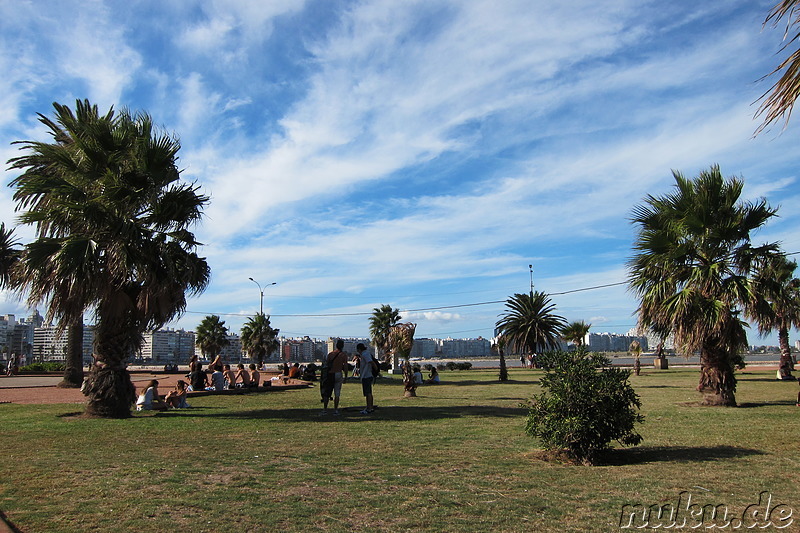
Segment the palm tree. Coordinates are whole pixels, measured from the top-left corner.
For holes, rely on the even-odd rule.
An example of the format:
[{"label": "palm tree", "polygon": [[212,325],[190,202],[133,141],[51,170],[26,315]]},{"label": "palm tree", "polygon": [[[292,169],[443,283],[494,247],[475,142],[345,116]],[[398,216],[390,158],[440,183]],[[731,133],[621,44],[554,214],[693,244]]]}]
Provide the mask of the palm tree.
[{"label": "palm tree", "polygon": [[533,353],[558,349],[560,345],[560,334],[566,324],[566,320],[555,313],[555,306],[547,294],[539,291],[533,291],[528,294],[514,294],[506,303],[506,311],[496,323],[500,335],[505,338],[508,347],[518,353]]},{"label": "palm tree", "polygon": [[[788,122],[795,102],[800,94],[800,47],[794,51],[771,72],[763,77],[765,78],[783,71],[781,76],[761,98],[762,102],[756,113],[756,116],[764,115],[764,120],[755,133],[761,132],[774,122],[783,118]],[[800,23],[800,0],[781,0],[772,8],[767,17],[764,24],[771,24],[776,27],[784,18],[789,19],[784,35],[785,44],[780,51],[786,50],[792,43],[796,43],[800,37],[800,31],[790,35],[789,30]]]},{"label": "palm tree", "polygon": [[797,263],[788,259],[781,253],[770,255],[764,260],[758,263],[753,280],[754,289],[752,293],[753,297],[748,308],[748,316],[757,322],[759,331],[763,336],[777,329],[782,362],[791,362],[791,350],[789,342],[789,329],[800,327],[800,279],[794,277],[794,273],[797,267]]},{"label": "palm tree", "polygon": [[204,357],[211,359],[219,355],[222,349],[230,344],[228,337],[228,328],[224,327],[225,321],[220,320],[220,317],[216,315],[211,315],[205,317],[197,327],[196,332],[196,345],[200,347]]},{"label": "palm tree", "polygon": [[660,197],[647,196],[644,204],[634,208],[632,222],[639,226],[634,256],[630,261],[629,287],[640,299],[638,310],[640,330],[652,329],[662,335],[673,332],[676,343],[685,354],[701,352],[701,374],[698,390],[706,394],[705,404],[736,406],[734,367],[741,362],[739,350],[747,344],[745,325],[739,317],[742,309],[750,300],[751,284],[748,278],[754,261],[775,249],[774,244],[755,248],[750,244],[750,233],[763,225],[776,213],[763,199],[755,203],[739,201],[744,182],[736,178],[724,179],[717,165],[693,179],[687,179],[677,171],[673,172],[676,183],[674,192]]},{"label": "palm tree", "polygon": [[[373,312],[369,320],[369,330],[372,343],[376,350],[376,360],[384,362],[389,357],[390,337],[391,328],[398,324],[401,318],[399,310],[391,307],[391,305],[385,304],[378,308],[373,308]],[[395,359],[393,367],[397,368],[397,362]]]},{"label": "palm tree", "polygon": [[13,229],[6,229],[5,223],[0,223],[0,287],[13,287],[13,271],[19,261],[22,252],[17,247],[18,243],[15,238]]},{"label": "palm tree", "polygon": [[508,381],[508,372],[505,357],[506,339],[501,334],[497,339],[496,343],[492,346],[492,350],[496,351],[499,357],[499,376],[498,374],[499,381],[504,382]]},{"label": "palm tree", "polygon": [[10,168],[24,170],[12,183],[20,222],[36,226],[36,239],[25,247],[19,270],[19,286],[28,292],[30,306],[47,301],[47,320],[55,320],[61,329],[81,323],[84,312],[92,311],[96,318],[94,353],[97,362],[87,380],[87,415],[119,418],[128,416],[136,394],[124,361],[142,346],[144,331],[161,327],[186,309],[186,293],[197,294],[206,288],[211,273],[206,261],[194,252],[198,245],[188,228],[200,219],[208,197],[199,194],[197,186],[181,181],[177,164],[178,140],[157,130],[148,114],[113,111],[100,115],[97,108],[86,101],[77,101],[75,111],[55,102],[55,119],[39,114],[39,121],[47,127],[54,142],[19,141],[26,155],[9,160]]},{"label": "palm tree", "polygon": [[257,313],[254,317],[249,319],[247,323],[241,328],[241,338],[242,346],[249,356],[261,366],[266,356],[274,352],[280,347],[280,343],[277,337],[279,330],[271,327],[269,316],[262,313]]},{"label": "palm tree", "polygon": [[635,360],[634,365],[634,370],[636,376],[640,375],[641,365],[640,358],[642,351],[641,343],[637,340],[634,339],[629,345],[628,352],[632,354]]},{"label": "palm tree", "polygon": [[402,357],[404,361],[403,366],[404,386],[405,396],[411,397],[416,396],[415,392],[417,385],[414,380],[413,371],[410,363],[409,358],[413,344],[413,337],[415,332],[416,324],[410,323],[399,323],[393,326],[389,333],[389,343],[390,349],[394,356],[395,360]]},{"label": "palm tree", "polygon": [[591,324],[587,324],[582,320],[569,323],[561,330],[561,337],[564,341],[573,343],[578,349],[584,346],[586,336],[591,328]]}]

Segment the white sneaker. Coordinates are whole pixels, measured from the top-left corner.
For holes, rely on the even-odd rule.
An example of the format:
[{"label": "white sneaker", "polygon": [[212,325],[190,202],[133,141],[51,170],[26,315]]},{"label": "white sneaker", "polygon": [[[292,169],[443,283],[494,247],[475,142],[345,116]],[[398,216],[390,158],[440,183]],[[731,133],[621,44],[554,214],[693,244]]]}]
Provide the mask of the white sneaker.
[{"label": "white sneaker", "polygon": [[339,416],[340,414],[339,410],[337,408],[335,411],[334,409],[333,415],[335,416]]},{"label": "white sneaker", "polygon": [[321,411],[319,416],[325,416],[327,415],[327,411],[325,410],[323,410]]},{"label": "white sneaker", "polygon": [[360,414],[366,415],[371,413],[371,411],[365,408],[364,410],[360,411]]}]

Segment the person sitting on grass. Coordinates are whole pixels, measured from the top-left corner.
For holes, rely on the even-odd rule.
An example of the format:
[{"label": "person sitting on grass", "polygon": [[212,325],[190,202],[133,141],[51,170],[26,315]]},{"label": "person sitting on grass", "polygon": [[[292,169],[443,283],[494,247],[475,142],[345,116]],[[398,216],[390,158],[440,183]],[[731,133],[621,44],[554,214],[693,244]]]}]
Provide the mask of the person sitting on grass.
[{"label": "person sitting on grass", "polygon": [[427,384],[439,384],[440,382],[440,378],[437,370],[435,366],[431,366],[430,374],[429,375],[429,379],[424,382]]},{"label": "person sitting on grass", "polygon": [[417,385],[422,385],[423,383],[423,377],[421,372],[421,368],[417,365],[412,366],[413,371],[413,375],[414,383]]},{"label": "person sitting on grass", "polygon": [[225,380],[221,365],[216,365],[213,372],[211,376],[211,386],[207,388],[207,390],[220,391],[224,390]]},{"label": "person sitting on grass", "polygon": [[299,367],[299,363],[294,363],[289,370],[288,377],[291,379],[299,379],[301,375],[300,369]]},{"label": "person sitting on grass", "polygon": [[208,377],[205,371],[203,371],[201,363],[195,362],[192,370],[189,375],[190,387],[192,391],[201,391],[206,389],[209,385]]},{"label": "person sitting on grass", "polygon": [[176,408],[188,408],[189,404],[186,402],[186,398],[188,390],[186,382],[182,380],[178,380],[175,389],[166,394],[165,402],[169,407]]},{"label": "person sitting on grass", "polygon": [[236,387],[249,388],[250,386],[251,378],[250,374],[243,364],[239,363],[237,366],[237,371],[234,378],[234,382]]},{"label": "person sitting on grass", "polygon": [[260,374],[256,367],[256,365],[251,363],[249,366],[250,372],[250,388],[258,388],[260,384]]},{"label": "person sitting on grass", "polygon": [[235,388],[236,377],[236,373],[232,370],[230,364],[225,364],[223,373],[225,380],[225,389],[231,389]]},{"label": "person sitting on grass", "polygon": [[168,405],[160,399],[158,392],[158,380],[151,380],[137,400],[136,405],[136,411],[147,410],[164,410],[168,408]]}]

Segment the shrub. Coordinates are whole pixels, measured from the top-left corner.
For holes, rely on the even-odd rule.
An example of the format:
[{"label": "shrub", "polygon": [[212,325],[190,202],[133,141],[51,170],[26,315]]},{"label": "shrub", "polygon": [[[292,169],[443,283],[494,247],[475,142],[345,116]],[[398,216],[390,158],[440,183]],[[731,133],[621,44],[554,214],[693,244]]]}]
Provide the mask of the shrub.
[{"label": "shrub", "polygon": [[33,363],[20,368],[20,372],[55,372],[64,371],[65,367],[64,363],[52,362],[47,362],[45,363]]},{"label": "shrub", "polygon": [[457,369],[460,370],[470,370],[472,367],[472,363],[468,362],[465,362],[461,363],[457,363]]},{"label": "shrub", "polygon": [[452,371],[457,369],[457,363],[451,361],[446,363],[446,369]]},{"label": "shrub", "polygon": [[639,398],[628,381],[630,371],[610,367],[610,359],[596,353],[587,354],[584,348],[575,353],[561,352],[550,352],[540,356],[548,369],[540,381],[544,392],[533,397],[530,403],[525,429],[528,434],[539,438],[547,450],[565,450],[570,457],[585,464],[592,464],[596,461],[598,453],[608,448],[612,440],[624,445],[637,445],[643,439],[634,429],[635,424],[643,422],[644,418],[638,411],[641,405]]},{"label": "shrub", "polygon": [[423,365],[423,369],[427,371],[431,371],[433,369],[433,365],[429,363],[427,363]]}]

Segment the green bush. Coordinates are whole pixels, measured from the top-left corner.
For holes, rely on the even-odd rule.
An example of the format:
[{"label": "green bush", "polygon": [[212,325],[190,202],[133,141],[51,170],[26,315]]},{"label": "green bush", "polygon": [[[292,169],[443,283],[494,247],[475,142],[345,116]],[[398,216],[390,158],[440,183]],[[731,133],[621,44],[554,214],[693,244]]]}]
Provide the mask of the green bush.
[{"label": "green bush", "polygon": [[470,370],[472,367],[472,363],[468,362],[456,362],[450,361],[443,366],[439,364],[438,369],[441,370],[446,369],[451,371],[458,370]]},{"label": "green bush", "polygon": [[19,368],[20,372],[55,372],[64,371],[65,367],[64,363],[52,362],[48,362],[46,363],[34,363]]},{"label": "green bush", "polygon": [[625,445],[637,445],[643,439],[634,429],[635,424],[643,422],[644,418],[638,411],[641,405],[639,398],[628,381],[630,371],[610,367],[610,360],[599,354],[581,350],[577,352],[548,352],[540,356],[548,369],[540,381],[544,392],[533,397],[530,403],[525,429],[528,434],[539,438],[547,450],[564,450],[573,460],[592,465],[601,451],[607,449],[613,440]]}]

